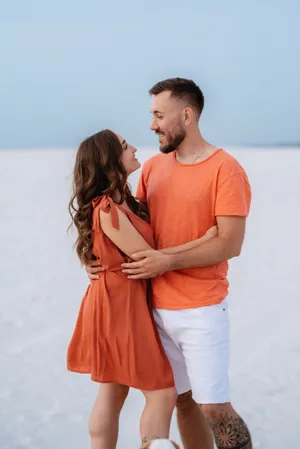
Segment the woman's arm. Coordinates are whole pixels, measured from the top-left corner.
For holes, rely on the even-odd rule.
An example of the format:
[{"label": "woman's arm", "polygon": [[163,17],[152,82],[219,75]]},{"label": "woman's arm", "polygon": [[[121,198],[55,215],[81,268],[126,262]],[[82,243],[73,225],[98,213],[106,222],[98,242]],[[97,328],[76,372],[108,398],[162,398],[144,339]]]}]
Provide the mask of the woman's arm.
[{"label": "woman's arm", "polygon": [[197,239],[178,246],[158,250],[164,254],[177,254],[188,250],[196,247],[206,241],[217,236],[218,234],[218,230],[217,226],[212,226],[202,237]]},{"label": "woman's arm", "polygon": [[131,258],[132,254],[136,252],[146,250],[153,249],[142,236],[132,224],[128,217],[116,206],[117,211],[119,220],[119,229],[117,229],[112,226],[111,211],[107,213],[102,210],[99,211],[100,217],[100,221],[101,227],[104,233],[121,251]]}]

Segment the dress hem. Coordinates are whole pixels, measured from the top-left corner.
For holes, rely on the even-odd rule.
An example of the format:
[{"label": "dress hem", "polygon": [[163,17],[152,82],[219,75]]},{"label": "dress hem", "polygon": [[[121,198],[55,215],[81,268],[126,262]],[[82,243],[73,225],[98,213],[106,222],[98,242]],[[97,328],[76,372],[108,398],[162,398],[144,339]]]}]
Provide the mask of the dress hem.
[{"label": "dress hem", "polygon": [[121,385],[123,385],[140,390],[148,390],[150,391],[161,390],[175,387],[175,383],[171,382],[163,386],[156,384],[155,384],[150,387],[144,384],[129,384],[129,382],[123,382],[122,379],[116,379],[118,378],[112,379],[107,379],[98,377],[92,374],[91,375],[91,371],[85,368],[79,367],[72,368],[68,367],[67,369],[72,372],[78,373],[81,374],[89,374],[91,378],[92,381],[99,383],[115,383]]}]

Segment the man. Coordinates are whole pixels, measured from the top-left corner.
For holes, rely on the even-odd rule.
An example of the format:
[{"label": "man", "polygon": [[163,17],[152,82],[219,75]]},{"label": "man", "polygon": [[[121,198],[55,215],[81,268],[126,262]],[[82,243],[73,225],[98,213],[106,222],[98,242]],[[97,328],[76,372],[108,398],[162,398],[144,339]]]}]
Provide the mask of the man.
[{"label": "man", "polygon": [[[150,128],[158,135],[161,153],[151,158],[144,164],[137,191],[137,198],[147,202],[158,250],[143,251],[134,255],[135,262],[124,264],[124,271],[130,279],[152,278],[154,317],[166,352],[173,368],[177,390],[179,394],[177,406],[179,428],[185,449],[211,448],[212,444],[210,433],[201,415],[200,408],[212,427],[217,448],[252,449],[251,437],[246,425],[230,404],[228,373],[229,328],[227,304],[228,282],[226,278],[229,259],[239,256],[244,238],[246,217],[249,211],[251,195],[248,179],[242,167],[232,156],[205,141],[201,134],[198,123],[204,106],[204,98],[200,89],[193,81],[175,77],[158,83],[149,92],[154,97],[151,108],[153,120]],[[198,238],[216,223],[218,227],[218,235],[196,247],[176,255],[164,255],[158,249],[179,245]],[[90,278],[99,268],[89,267]]]}]

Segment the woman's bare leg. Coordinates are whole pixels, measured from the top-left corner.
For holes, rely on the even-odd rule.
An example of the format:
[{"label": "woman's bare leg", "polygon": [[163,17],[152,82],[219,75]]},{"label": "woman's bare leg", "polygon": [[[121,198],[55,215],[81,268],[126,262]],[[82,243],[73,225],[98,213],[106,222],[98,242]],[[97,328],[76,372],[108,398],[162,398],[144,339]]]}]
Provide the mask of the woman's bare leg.
[{"label": "woman's bare leg", "polygon": [[168,438],[172,414],[177,400],[177,393],[175,388],[167,388],[169,389],[150,391],[142,391],[146,399],[146,403],[140,422],[140,431],[142,442],[142,446],[146,444],[149,441],[159,438]]},{"label": "woman's bare leg", "polygon": [[127,386],[111,383],[100,384],[98,396],[92,410],[89,420],[89,431],[91,439],[91,449],[115,449],[117,443],[119,423],[119,416],[127,396],[129,389]]}]

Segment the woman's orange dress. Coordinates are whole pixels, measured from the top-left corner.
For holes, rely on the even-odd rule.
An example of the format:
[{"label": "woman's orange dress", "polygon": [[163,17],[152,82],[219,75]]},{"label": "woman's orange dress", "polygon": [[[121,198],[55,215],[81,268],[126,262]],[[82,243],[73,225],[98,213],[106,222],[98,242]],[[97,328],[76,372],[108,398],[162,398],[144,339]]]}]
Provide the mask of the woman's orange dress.
[{"label": "woman's orange dress", "polygon": [[100,274],[99,280],[93,280],[89,286],[83,298],[74,332],[68,347],[67,360],[67,366],[69,370],[81,373],[90,373],[93,381],[100,382],[112,382],[144,390],[153,390],[174,387],[174,382],[172,370],[159,338],[147,299],[147,280],[129,280],[122,270],[121,264],[129,260],[102,231],[99,218],[99,211],[111,211],[112,225],[118,229],[119,225],[117,207],[128,217],[133,225],[151,246],[154,247],[153,233],[150,224],[134,214],[115,204],[110,197],[104,196],[93,199],[93,254],[100,260],[105,271]]}]

